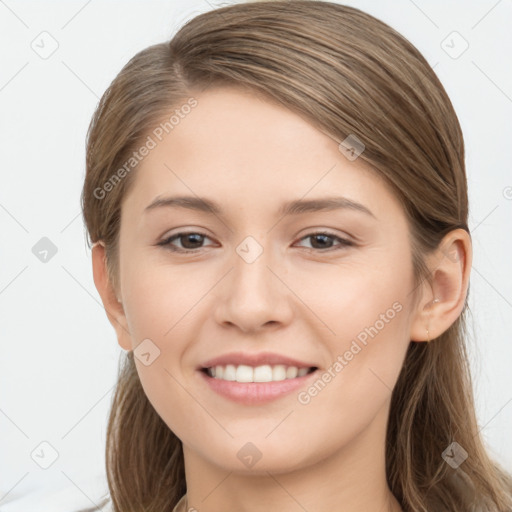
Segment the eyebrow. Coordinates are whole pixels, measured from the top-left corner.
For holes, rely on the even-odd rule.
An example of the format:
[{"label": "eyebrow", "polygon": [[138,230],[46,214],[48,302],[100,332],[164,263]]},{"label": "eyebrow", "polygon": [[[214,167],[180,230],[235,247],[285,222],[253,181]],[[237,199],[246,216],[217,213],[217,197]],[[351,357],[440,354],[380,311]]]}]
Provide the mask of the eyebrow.
[{"label": "eyebrow", "polygon": [[[324,197],[326,198],[311,199],[307,200],[303,199],[294,200],[284,203],[278,212],[278,214],[283,216],[322,211],[331,211],[339,209],[348,209],[364,213],[374,218],[377,218],[367,207],[360,203],[344,197]],[[144,212],[148,212],[163,207],[178,207],[207,213],[215,215],[222,216],[223,214],[222,208],[219,204],[212,200],[195,196],[169,196],[167,197],[158,197],[145,208]]]}]

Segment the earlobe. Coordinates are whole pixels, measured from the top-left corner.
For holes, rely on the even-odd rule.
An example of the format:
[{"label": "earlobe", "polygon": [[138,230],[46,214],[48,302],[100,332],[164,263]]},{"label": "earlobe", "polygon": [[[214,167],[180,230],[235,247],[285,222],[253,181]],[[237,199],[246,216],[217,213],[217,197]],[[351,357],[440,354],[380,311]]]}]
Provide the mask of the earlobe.
[{"label": "earlobe", "polygon": [[92,256],[93,276],[94,282],[102,301],[105,311],[110,322],[115,329],[119,344],[123,349],[128,351],[132,349],[127,322],[122,302],[117,296],[115,291],[108,277],[105,249],[103,242],[99,241],[92,246]]},{"label": "earlobe", "polygon": [[417,307],[410,334],[411,341],[431,341],[438,337],[454,323],[460,315],[464,307],[468,290],[472,258],[471,240],[468,232],[462,229],[456,229],[445,235],[438,248],[429,258],[428,264],[431,271],[431,280],[424,280],[422,298]]}]

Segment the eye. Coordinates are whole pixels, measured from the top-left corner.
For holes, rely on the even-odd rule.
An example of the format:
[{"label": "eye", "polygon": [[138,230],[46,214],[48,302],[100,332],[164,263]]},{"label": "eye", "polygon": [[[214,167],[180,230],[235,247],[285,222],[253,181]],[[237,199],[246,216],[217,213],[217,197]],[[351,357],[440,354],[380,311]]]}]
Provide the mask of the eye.
[{"label": "eye", "polygon": [[[180,232],[169,237],[165,239],[156,245],[163,246],[172,251],[182,253],[187,253],[198,252],[198,249],[202,249],[204,247],[198,247],[207,236],[207,235],[197,232]],[[176,247],[171,244],[176,240],[179,240],[182,244],[183,248]]]},{"label": "eye", "polygon": [[[350,241],[333,234],[326,232],[314,232],[316,233],[311,233],[300,239],[303,240],[310,238],[314,241],[312,250],[318,249],[321,252],[327,252],[327,251],[344,249],[346,247],[352,246],[355,244]],[[339,245],[333,248],[331,242],[329,242],[329,239],[338,241]],[[317,245],[317,247],[313,246]]]},{"label": "eye", "polygon": [[[209,239],[208,235],[198,232],[181,232],[168,237],[156,245],[165,247],[169,250],[180,253],[191,253],[198,252],[205,247],[201,245],[205,239]],[[338,236],[327,232],[314,232],[303,237],[299,240],[305,240],[309,238],[314,241],[310,250],[324,252],[343,249],[354,245],[354,243]],[[338,246],[333,248],[330,240],[338,241]],[[182,247],[177,247],[173,245],[175,241],[179,241]]]}]

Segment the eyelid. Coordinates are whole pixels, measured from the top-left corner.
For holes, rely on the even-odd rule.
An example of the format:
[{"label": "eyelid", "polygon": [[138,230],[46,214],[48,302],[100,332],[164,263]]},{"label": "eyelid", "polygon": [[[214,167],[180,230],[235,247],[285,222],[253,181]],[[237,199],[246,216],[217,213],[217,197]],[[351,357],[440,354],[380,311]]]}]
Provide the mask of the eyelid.
[{"label": "eyelid", "polygon": [[199,230],[195,229],[191,229],[187,230],[179,231],[170,235],[166,235],[155,245],[162,246],[167,249],[177,253],[183,253],[190,252],[198,253],[206,247],[203,247],[196,249],[191,249],[171,248],[170,243],[172,239],[178,239],[183,236],[194,234],[202,236],[205,238],[212,239],[209,235]]},{"label": "eyelid", "polygon": [[315,235],[327,235],[332,237],[337,238],[346,242],[355,244],[356,240],[352,236],[347,233],[343,233],[335,232],[329,228],[316,227],[312,227],[307,229],[304,233],[297,236],[296,240],[301,240],[304,238]]},{"label": "eyelid", "polygon": [[298,238],[297,242],[307,239],[314,236],[324,235],[332,238],[338,241],[340,243],[333,247],[325,249],[319,249],[304,247],[306,249],[310,252],[320,254],[324,253],[328,253],[340,251],[348,247],[352,247],[356,245],[354,241],[348,236],[344,237],[330,231],[326,229],[318,229],[316,230],[310,231],[303,235]]}]

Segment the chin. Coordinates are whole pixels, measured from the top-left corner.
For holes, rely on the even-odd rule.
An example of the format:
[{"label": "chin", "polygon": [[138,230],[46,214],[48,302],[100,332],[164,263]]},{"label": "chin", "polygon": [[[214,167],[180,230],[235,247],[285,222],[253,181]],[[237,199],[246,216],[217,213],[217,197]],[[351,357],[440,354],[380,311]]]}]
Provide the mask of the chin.
[{"label": "chin", "polygon": [[[226,471],[249,475],[265,475],[269,472],[274,474],[287,473],[313,465],[323,458],[319,452],[306,453],[297,450],[297,446],[309,446],[314,449],[311,443],[306,440],[288,445],[284,444],[276,437],[275,442],[267,441],[234,441],[228,446],[222,447],[219,453],[205,453],[204,457],[209,459],[211,463]],[[248,435],[243,439],[251,439]],[[229,458],[226,454],[233,454]]]}]

